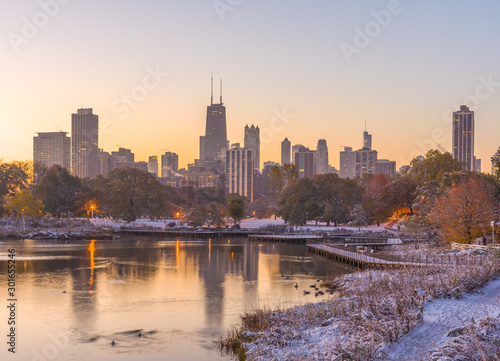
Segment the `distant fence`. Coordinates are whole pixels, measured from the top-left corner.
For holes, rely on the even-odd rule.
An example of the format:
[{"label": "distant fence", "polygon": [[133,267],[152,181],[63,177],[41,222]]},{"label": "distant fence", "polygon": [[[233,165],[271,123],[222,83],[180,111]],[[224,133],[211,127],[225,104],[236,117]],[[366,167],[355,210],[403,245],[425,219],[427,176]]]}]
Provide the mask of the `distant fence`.
[{"label": "distant fence", "polygon": [[483,250],[487,250],[496,249],[500,250],[500,245],[490,246],[470,244],[464,244],[453,242],[451,243],[451,247],[452,249],[465,250],[479,250],[479,249]]},{"label": "distant fence", "polygon": [[376,254],[375,257],[396,263],[397,264],[407,264],[430,265],[456,266],[465,265],[484,265],[490,258],[490,257],[483,255],[474,256],[450,254],[442,255],[418,255],[396,254]]}]

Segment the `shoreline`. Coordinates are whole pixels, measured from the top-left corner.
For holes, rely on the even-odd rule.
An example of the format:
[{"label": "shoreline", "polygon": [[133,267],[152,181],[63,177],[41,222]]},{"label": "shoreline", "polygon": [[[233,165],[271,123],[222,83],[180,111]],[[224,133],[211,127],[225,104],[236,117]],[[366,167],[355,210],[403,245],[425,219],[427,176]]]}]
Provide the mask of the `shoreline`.
[{"label": "shoreline", "polygon": [[491,281],[500,277],[500,262],[497,257],[482,267],[475,266],[443,267],[438,266],[386,271],[367,271],[343,276],[323,285],[338,292],[338,296],[327,301],[295,307],[283,310],[260,310],[241,316],[241,324],[226,334],[221,341],[222,350],[232,353],[242,360],[319,359],[329,359],[333,360],[341,355],[343,360],[386,360],[393,346],[397,344],[426,321],[426,308],[434,302],[448,302],[454,299],[459,300],[464,296],[480,290]]}]

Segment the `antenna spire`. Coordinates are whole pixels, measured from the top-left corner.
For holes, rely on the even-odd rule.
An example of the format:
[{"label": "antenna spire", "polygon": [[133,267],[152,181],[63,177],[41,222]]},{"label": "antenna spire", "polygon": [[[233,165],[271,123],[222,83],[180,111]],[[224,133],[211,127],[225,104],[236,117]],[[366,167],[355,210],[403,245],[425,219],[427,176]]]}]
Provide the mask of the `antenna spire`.
[{"label": "antenna spire", "polygon": [[213,105],[213,70],[211,73],[211,105]]},{"label": "antenna spire", "polygon": [[224,103],[222,101],[222,79],[220,79],[220,104]]}]

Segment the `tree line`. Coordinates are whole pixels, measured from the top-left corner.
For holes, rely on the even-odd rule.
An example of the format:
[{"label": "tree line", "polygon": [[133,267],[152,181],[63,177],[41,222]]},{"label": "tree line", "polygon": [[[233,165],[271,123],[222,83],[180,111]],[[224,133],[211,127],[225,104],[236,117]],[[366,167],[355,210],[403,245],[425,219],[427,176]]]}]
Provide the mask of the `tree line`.
[{"label": "tree line", "polygon": [[470,242],[489,233],[491,229],[491,222],[498,219],[500,199],[500,148],[492,159],[497,171],[492,175],[476,172],[463,171],[464,165],[453,158],[450,153],[443,153],[438,150],[430,150],[423,159],[414,158],[405,170],[391,179],[388,175],[367,175],[353,179],[343,179],[334,174],[317,175],[312,178],[294,179],[290,181],[279,181],[286,179],[287,169],[275,169],[275,179],[270,183],[283,185],[274,198],[278,214],[291,224],[302,225],[309,221],[326,222],[326,224],[360,226],[382,222],[390,218],[402,221],[405,231],[414,235],[431,239],[437,237],[443,241]]},{"label": "tree line", "polygon": [[358,227],[383,222],[390,218],[402,221],[404,230],[420,237],[432,238],[436,236],[447,241],[469,242],[488,233],[491,228],[490,222],[498,219],[500,199],[500,148],[492,158],[496,170],[494,175],[463,171],[463,164],[453,159],[450,153],[444,153],[438,150],[430,150],[423,159],[413,159],[405,171],[391,178],[387,175],[366,175],[361,178],[349,179],[340,178],[337,174],[325,174],[299,179],[294,164],[272,167],[267,182],[267,193],[249,205],[245,198],[235,194],[226,195],[223,189],[210,188],[196,189],[192,187],[173,188],[163,185],[149,173],[126,167],[110,172],[106,178],[99,175],[96,179],[80,179],[71,175],[67,169],[56,166],[49,168],[29,162],[0,163],[0,214],[21,216],[23,220],[48,214],[57,217],[89,216],[93,213],[99,216],[132,221],[141,217],[175,219],[193,226],[209,225],[214,226],[223,225],[225,216],[233,217],[237,222],[247,215],[252,215],[260,218],[281,217],[290,225],[302,225],[312,221],[336,226],[347,225]]},{"label": "tree line", "polygon": [[191,187],[175,188],[164,186],[153,176],[147,172],[127,167],[116,169],[105,177],[99,176],[94,179],[80,179],[71,175],[68,170],[57,165],[48,168],[30,161],[21,162],[16,161],[9,163],[0,163],[0,215],[5,216],[20,216],[23,220],[48,215],[56,217],[90,217],[91,215],[125,220],[130,222],[140,218],[160,219],[167,218],[174,219],[192,226],[224,226],[224,216],[230,216],[238,223],[243,217],[246,204],[245,199],[237,194],[226,195],[223,189],[206,188],[197,190]]}]

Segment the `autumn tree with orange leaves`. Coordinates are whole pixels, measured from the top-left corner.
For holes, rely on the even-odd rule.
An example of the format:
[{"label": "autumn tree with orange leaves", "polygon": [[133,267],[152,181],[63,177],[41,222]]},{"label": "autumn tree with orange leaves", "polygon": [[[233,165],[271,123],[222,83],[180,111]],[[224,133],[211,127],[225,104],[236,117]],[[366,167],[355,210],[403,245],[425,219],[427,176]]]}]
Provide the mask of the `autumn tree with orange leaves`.
[{"label": "autumn tree with orange leaves", "polygon": [[435,206],[427,216],[427,220],[434,225],[438,226],[440,235],[444,240],[452,242],[468,243],[483,235],[489,230],[490,222],[496,218],[494,199],[486,182],[473,178],[454,186],[436,202]]}]

